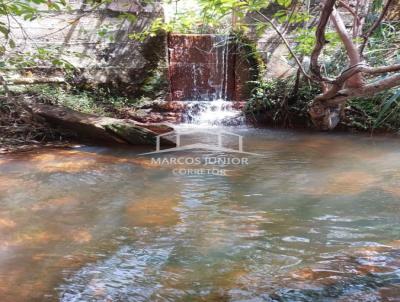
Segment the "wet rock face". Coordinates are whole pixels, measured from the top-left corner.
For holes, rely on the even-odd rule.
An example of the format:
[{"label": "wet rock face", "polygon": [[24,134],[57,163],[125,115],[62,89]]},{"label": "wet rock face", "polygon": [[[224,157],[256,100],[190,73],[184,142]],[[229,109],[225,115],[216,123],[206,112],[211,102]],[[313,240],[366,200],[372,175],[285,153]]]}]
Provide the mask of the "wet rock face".
[{"label": "wet rock face", "polygon": [[249,82],[257,79],[258,75],[258,62],[254,57],[253,50],[246,46],[246,43],[238,42],[233,36],[215,35],[195,35],[169,34],[168,39],[169,73],[170,89],[171,94],[170,99],[174,101],[189,100],[222,99],[233,100],[238,102],[246,100],[250,95]]},{"label": "wet rock face", "polygon": [[171,34],[168,38],[169,60],[169,76],[171,91],[171,97],[172,101],[189,100],[212,99],[233,99],[235,83],[234,80],[235,46],[231,41],[231,37],[222,35],[187,35]]},{"label": "wet rock face", "polygon": [[[247,59],[247,52],[239,51],[238,42],[233,36],[219,35],[198,35],[170,34],[168,38],[168,49],[170,93],[167,99],[168,103],[161,106],[154,105],[146,118],[150,117],[158,119],[163,117],[168,121],[192,123],[212,122],[198,116],[204,113],[213,120],[219,119],[218,124],[235,125],[243,123],[243,118],[229,114],[235,110],[239,112],[242,108],[245,100],[249,97],[249,90],[246,85],[250,80],[254,80],[254,71]],[[230,118],[225,119],[225,115]],[[220,107],[225,106],[229,108]]]},{"label": "wet rock face", "polygon": [[131,118],[142,123],[156,123],[165,122],[174,123],[178,123],[182,121],[182,113],[176,112],[160,112],[149,110],[138,110],[130,114]]}]

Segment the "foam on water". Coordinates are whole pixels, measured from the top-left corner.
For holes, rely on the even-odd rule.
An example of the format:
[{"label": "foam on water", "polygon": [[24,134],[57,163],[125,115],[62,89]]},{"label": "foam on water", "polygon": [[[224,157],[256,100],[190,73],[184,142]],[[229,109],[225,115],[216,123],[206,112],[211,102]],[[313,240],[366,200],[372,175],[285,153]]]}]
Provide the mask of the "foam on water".
[{"label": "foam on water", "polygon": [[197,101],[188,103],[184,120],[184,123],[205,126],[213,126],[217,125],[230,124],[235,120],[235,124],[240,123],[241,111],[233,108],[233,102],[221,99],[206,101]]}]

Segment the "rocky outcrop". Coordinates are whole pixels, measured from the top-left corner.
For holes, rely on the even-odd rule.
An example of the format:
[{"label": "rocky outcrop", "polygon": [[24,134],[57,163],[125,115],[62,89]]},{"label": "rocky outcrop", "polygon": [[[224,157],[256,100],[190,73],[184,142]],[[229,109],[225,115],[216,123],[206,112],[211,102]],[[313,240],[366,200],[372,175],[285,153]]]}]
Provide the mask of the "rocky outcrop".
[{"label": "rocky outcrop", "polygon": [[[12,69],[5,75],[8,82],[13,83],[20,78],[27,82],[43,77],[43,72],[48,79],[53,79],[54,75],[60,76],[57,68],[69,67],[73,66],[75,70],[73,78],[68,80],[74,83],[85,84],[89,87],[96,86],[104,86],[113,88],[130,96],[141,93],[141,88],[165,58],[165,37],[161,36],[150,37],[143,40],[132,39],[132,35],[141,33],[149,27],[154,20],[162,16],[162,6],[159,2],[149,3],[137,0],[130,1],[126,0],[103,1],[101,5],[94,1],[75,0],[69,4],[70,9],[62,7],[60,11],[48,10],[46,5],[39,7],[41,12],[40,17],[30,21],[17,16],[9,20],[11,24],[12,36],[16,45],[14,49],[7,51],[6,57],[22,56],[30,64],[16,72]],[[36,55],[40,46],[40,57]],[[33,61],[35,66],[31,68]],[[23,32],[20,27],[24,28]]]}]

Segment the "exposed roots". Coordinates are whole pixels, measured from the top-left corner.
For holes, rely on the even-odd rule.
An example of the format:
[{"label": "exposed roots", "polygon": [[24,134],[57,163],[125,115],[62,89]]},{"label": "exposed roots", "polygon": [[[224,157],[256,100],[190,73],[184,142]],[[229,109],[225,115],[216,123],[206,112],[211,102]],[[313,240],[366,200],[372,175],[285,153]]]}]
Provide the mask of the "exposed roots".
[{"label": "exposed roots", "polygon": [[314,125],[317,129],[325,131],[334,129],[340,121],[341,114],[342,110],[342,105],[331,105],[325,104],[321,102],[314,102],[310,107],[308,112]]}]

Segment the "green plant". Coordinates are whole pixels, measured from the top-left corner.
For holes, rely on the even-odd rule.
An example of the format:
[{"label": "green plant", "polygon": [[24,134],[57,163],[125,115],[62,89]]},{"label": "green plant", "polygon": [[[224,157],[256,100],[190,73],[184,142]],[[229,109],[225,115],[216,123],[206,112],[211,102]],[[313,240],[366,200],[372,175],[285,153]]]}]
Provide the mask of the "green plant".
[{"label": "green plant", "polygon": [[395,120],[396,124],[400,124],[399,118],[400,112],[400,89],[399,89],[388,92],[386,92],[387,95],[385,100],[380,104],[378,114],[374,122],[373,128],[376,128],[382,125],[386,122],[391,122],[391,120],[393,124],[393,117]]},{"label": "green plant", "polygon": [[[32,50],[28,51],[22,51],[16,46],[19,46],[15,40],[14,34],[11,30],[11,26],[17,26],[25,40],[29,40],[33,39],[28,34],[20,19],[27,21],[33,21],[41,16],[45,7],[50,11],[59,11],[63,9],[70,10],[69,1],[65,0],[0,0],[0,69],[22,69],[28,67],[42,66],[45,63],[64,70],[68,73],[75,67],[61,55],[65,53],[60,46],[44,47],[39,47],[34,43],[32,43]],[[109,3],[113,0],[89,0],[85,2],[93,8],[99,7],[105,3]],[[70,51],[69,54],[81,55]]]},{"label": "green plant", "polygon": [[14,92],[34,95],[36,100],[44,103],[51,104],[61,105],[81,112],[94,114],[113,117],[118,116],[120,110],[135,106],[139,101],[136,99],[131,99],[123,96],[117,95],[114,92],[107,88],[100,88],[87,90],[80,88],[76,88],[63,85],[33,85],[35,86],[13,88]]},{"label": "green plant", "polygon": [[278,86],[285,86],[285,82],[277,80],[278,81],[255,81],[251,82],[255,85],[251,93],[251,96],[249,100],[246,104],[245,111],[249,113],[257,113],[272,110],[276,105],[278,103],[282,100],[283,94],[281,94],[282,90],[279,91]]},{"label": "green plant", "polygon": [[21,17],[25,20],[31,21],[35,19],[39,16],[40,12],[39,5],[47,5],[48,9],[55,10],[60,10],[62,7],[67,5],[66,0],[55,0],[51,1],[45,0],[13,0],[15,1],[0,0],[0,16],[6,17],[4,21],[0,21],[0,33],[4,35],[5,40],[4,44],[0,46],[0,49],[3,54],[7,46],[11,48],[15,48],[15,42],[12,37],[10,29],[11,27],[11,20],[15,20],[15,17]]},{"label": "green plant", "polygon": [[255,117],[257,121],[261,118],[264,123],[285,126],[290,126],[294,120],[301,120],[301,126],[304,126],[307,122],[307,110],[310,102],[320,91],[319,87],[303,81],[296,91],[294,91],[296,77],[291,77],[286,79],[278,79],[263,81],[265,80],[254,81],[255,87],[249,100],[246,104],[245,109],[246,114],[251,117]]},{"label": "green plant", "polygon": [[144,96],[155,98],[160,96],[161,94],[165,94],[168,88],[168,83],[166,74],[166,68],[162,66],[158,66],[158,67],[154,69],[144,81],[141,87],[141,89],[140,94]]}]

